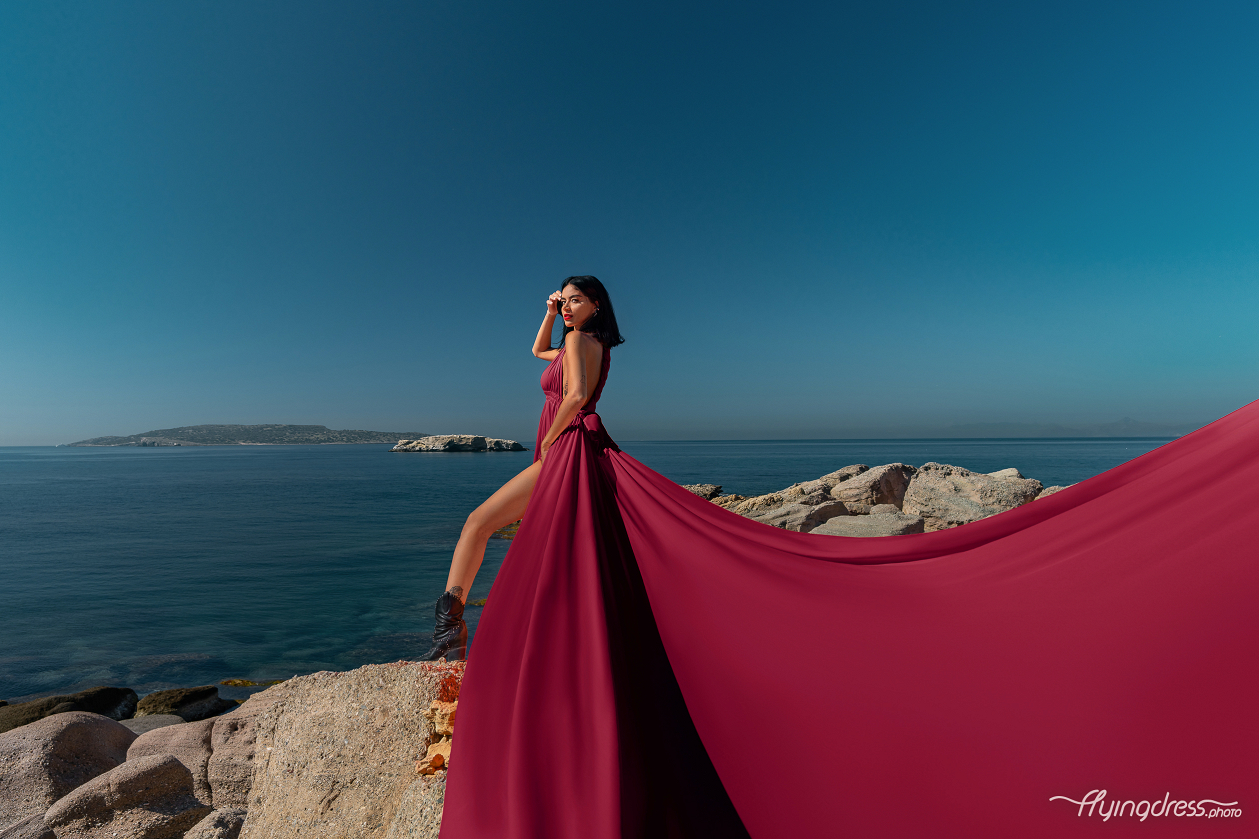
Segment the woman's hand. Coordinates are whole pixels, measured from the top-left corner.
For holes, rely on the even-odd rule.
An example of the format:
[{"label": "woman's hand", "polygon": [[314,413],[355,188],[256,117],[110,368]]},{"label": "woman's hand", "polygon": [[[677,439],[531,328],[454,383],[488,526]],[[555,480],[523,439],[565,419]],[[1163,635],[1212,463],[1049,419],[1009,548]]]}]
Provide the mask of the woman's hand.
[{"label": "woman's hand", "polygon": [[560,306],[562,303],[561,291],[557,290],[550,295],[547,300],[547,313],[553,315],[557,314]]},{"label": "woman's hand", "polygon": [[540,464],[544,462],[546,455],[549,450],[550,446],[543,446],[539,448],[539,457],[538,461]]}]

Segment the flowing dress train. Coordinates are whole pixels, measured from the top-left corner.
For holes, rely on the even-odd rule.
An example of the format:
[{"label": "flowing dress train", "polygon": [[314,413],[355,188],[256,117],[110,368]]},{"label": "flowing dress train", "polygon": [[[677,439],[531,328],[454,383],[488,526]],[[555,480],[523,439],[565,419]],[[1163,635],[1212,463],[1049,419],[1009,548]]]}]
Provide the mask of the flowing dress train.
[{"label": "flowing dress train", "polygon": [[[462,688],[441,832],[443,839],[611,839],[615,837],[1059,837],[1069,835],[1197,835],[1209,819],[1172,814],[1175,801],[1237,802],[1242,811],[1259,801],[1259,675],[1259,551],[1254,547],[1259,497],[1259,401],[1108,472],[1016,509],[947,531],[880,538],[850,538],[785,531],[741,517],[692,494],[618,449],[594,411],[610,365],[606,348],[599,382],[589,402],[552,446],[479,624]],[[1102,790],[1102,803],[1169,801],[1165,815],[1108,817],[1080,802]],[[562,352],[543,373],[542,437],[558,409]],[[1213,836],[1248,836],[1254,810],[1208,823]]]}]

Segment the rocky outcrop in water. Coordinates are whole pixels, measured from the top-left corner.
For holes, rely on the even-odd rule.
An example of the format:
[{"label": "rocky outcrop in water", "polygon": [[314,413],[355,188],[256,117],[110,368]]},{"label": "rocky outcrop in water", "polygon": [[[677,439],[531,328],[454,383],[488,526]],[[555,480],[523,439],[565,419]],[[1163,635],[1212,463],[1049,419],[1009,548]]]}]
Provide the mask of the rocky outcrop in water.
[{"label": "rocky outcrop in water", "polygon": [[1043,488],[1039,481],[1023,478],[1014,468],[988,474],[973,472],[960,467],[930,462],[920,468],[908,487],[902,507],[904,512],[922,516],[927,532],[953,527],[972,522],[1035,500]]},{"label": "rocky outcrop in water", "polygon": [[713,484],[689,485],[686,489],[740,515],[782,528],[825,535],[872,537],[920,533],[959,526],[1051,495],[1065,487],[1043,489],[1039,481],[1025,478],[1014,467],[985,474],[934,462],[917,467],[897,462],[872,468],[858,463],[817,478],[760,496],[720,495],[721,487]]},{"label": "rocky outcrop in water", "polygon": [[136,718],[152,715],[174,715],[188,722],[202,720],[222,713],[235,707],[236,703],[220,698],[216,686],[201,686],[199,687],[174,689],[157,691],[149,694],[139,701],[135,713]]},{"label": "rocky outcrop in water", "polygon": [[391,452],[472,452],[495,451],[522,451],[526,450],[521,444],[515,441],[474,435],[435,435],[412,440],[408,439],[399,440]]},{"label": "rocky outcrop in water", "polygon": [[136,692],[127,688],[97,687],[77,693],[43,698],[32,701],[0,706],[0,733],[22,726],[51,715],[74,711],[95,713],[117,720],[130,718],[136,710],[138,701]]}]

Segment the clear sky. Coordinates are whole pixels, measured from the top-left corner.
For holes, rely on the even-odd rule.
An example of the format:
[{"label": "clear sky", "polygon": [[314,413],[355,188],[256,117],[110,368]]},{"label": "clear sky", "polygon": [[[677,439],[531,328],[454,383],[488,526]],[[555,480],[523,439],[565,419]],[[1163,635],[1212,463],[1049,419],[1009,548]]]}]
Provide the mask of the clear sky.
[{"label": "clear sky", "polygon": [[896,436],[973,422],[1207,422],[1259,397],[1259,8],[1251,3],[881,3],[227,2],[14,2],[0,4],[0,445],[46,444],[188,424],[281,422],[514,437],[532,445],[542,399],[531,346],[549,294],[567,274],[594,273],[608,285],[627,343],[616,349],[600,413],[614,439],[680,439]]}]

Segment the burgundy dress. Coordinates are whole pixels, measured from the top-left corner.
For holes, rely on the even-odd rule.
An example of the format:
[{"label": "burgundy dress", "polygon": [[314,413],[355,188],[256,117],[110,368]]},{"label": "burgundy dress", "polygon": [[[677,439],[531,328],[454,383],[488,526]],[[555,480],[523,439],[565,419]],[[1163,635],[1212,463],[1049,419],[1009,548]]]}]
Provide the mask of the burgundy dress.
[{"label": "burgundy dress", "polygon": [[[591,401],[550,448],[522,523],[493,585],[470,654],[461,696],[441,833],[443,839],[607,839],[614,837],[1026,837],[1174,835],[1250,836],[1259,799],[1259,606],[1259,517],[1259,401],[1113,470],[1021,507],[959,528],[918,535],[850,538],[785,531],[741,517],[692,494],[619,450],[593,409],[607,376],[608,351]],[[539,440],[558,408],[561,353],[542,376],[547,398]],[[1251,810],[1243,816],[1198,816],[1222,805]]]}]

